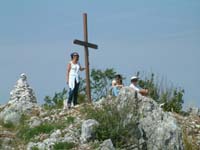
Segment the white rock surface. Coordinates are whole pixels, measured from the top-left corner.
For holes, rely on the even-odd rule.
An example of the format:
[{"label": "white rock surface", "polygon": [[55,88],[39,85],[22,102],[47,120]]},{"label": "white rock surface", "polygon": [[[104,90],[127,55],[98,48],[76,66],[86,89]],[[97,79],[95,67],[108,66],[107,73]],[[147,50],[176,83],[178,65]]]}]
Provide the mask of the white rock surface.
[{"label": "white rock surface", "polygon": [[15,126],[16,125],[20,123],[19,115],[21,116],[22,114],[29,115],[37,111],[39,112],[41,108],[37,105],[37,102],[35,94],[31,87],[29,85],[27,81],[27,78],[25,74],[21,74],[20,78],[17,82],[17,83],[14,87],[14,88],[10,93],[10,99],[8,103],[1,109],[0,114],[0,120],[8,122],[12,122]]},{"label": "white rock surface", "polygon": [[12,123],[14,125],[19,125],[21,117],[21,115],[17,112],[11,112],[7,114],[6,114],[4,118],[4,124],[7,124]]},{"label": "white rock surface", "polygon": [[29,127],[32,128],[39,126],[42,124],[42,120],[38,117],[35,116],[31,117],[31,118],[29,122]]},{"label": "white rock surface", "polygon": [[17,83],[14,87],[14,88],[10,93],[10,101],[7,103],[11,104],[14,103],[18,101],[27,101],[33,103],[37,103],[36,97],[34,92],[30,86],[29,85],[27,81],[27,76],[23,73],[22,75],[21,73],[19,80],[18,79]]},{"label": "white rock surface", "polygon": [[55,139],[61,137],[61,133],[62,135],[61,130],[57,130],[51,134],[50,137],[50,138]]},{"label": "white rock surface", "polygon": [[[138,116],[140,116],[138,122],[138,126],[141,132],[142,132],[142,136],[145,140],[147,145],[147,149],[157,150],[164,149],[182,150],[183,148],[182,133],[181,129],[176,120],[171,113],[165,112],[159,106],[153,99],[136,94],[135,91],[127,87],[122,89],[118,98],[117,97],[117,101],[119,109],[121,109],[132,103],[133,104],[137,105]],[[128,118],[131,114],[126,117]]]},{"label": "white rock surface", "polygon": [[115,149],[111,140],[112,139],[107,139],[109,140],[105,140],[100,146],[101,147],[100,150],[115,150]]},{"label": "white rock surface", "polygon": [[84,121],[82,125],[81,132],[81,142],[84,143],[88,141],[93,137],[94,131],[94,127],[99,125],[99,124],[96,120],[90,119],[85,121]]}]

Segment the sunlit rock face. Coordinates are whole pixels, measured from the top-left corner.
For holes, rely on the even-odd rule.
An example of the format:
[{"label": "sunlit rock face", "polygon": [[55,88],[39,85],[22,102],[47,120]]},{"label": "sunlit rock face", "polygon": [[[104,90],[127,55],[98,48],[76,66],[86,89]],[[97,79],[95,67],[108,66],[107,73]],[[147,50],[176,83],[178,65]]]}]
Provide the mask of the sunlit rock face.
[{"label": "sunlit rock face", "polygon": [[37,111],[39,112],[40,107],[37,104],[37,102],[35,94],[33,90],[29,85],[27,81],[27,77],[24,73],[20,75],[20,77],[17,82],[13,89],[10,93],[10,98],[7,104],[1,109],[0,116],[0,120],[1,120],[5,123],[13,123],[14,125],[18,125],[20,122],[21,114],[30,115],[36,112]]}]

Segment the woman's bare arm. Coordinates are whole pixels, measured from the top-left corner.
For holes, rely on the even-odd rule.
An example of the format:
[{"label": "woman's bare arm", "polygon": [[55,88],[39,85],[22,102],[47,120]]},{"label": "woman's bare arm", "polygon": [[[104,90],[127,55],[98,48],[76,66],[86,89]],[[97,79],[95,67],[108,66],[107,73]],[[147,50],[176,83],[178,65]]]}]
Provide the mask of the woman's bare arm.
[{"label": "woman's bare arm", "polygon": [[144,96],[147,96],[148,94],[148,90],[146,89],[142,89],[138,92]]},{"label": "woman's bare arm", "polygon": [[71,64],[69,63],[67,67],[67,72],[66,79],[68,85],[69,83],[69,73],[71,69]]},{"label": "woman's bare arm", "polygon": [[80,68],[80,71],[84,71],[86,69],[84,68],[79,64]]}]

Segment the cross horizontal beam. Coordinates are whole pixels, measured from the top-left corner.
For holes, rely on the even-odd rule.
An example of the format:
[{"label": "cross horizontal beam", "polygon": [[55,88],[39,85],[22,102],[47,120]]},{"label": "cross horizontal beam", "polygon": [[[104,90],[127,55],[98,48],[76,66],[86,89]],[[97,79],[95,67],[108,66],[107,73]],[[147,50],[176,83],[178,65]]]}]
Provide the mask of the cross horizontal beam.
[{"label": "cross horizontal beam", "polygon": [[90,43],[83,41],[75,39],[73,42],[75,44],[87,47],[89,48],[98,49],[98,45]]}]

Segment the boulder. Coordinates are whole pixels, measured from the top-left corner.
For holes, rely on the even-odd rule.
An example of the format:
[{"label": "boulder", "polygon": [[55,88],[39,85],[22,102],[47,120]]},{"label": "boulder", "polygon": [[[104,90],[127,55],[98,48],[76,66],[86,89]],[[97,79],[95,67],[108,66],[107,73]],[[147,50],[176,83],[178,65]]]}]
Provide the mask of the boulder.
[{"label": "boulder", "polygon": [[53,139],[60,138],[62,134],[61,131],[62,130],[57,130],[51,134],[50,137],[51,138]]},{"label": "boulder", "polygon": [[62,142],[73,143],[75,141],[74,138],[74,137],[67,135],[65,135],[64,140],[63,138]]},{"label": "boulder", "polygon": [[[147,149],[151,149],[155,150],[164,149],[183,150],[182,132],[180,127],[175,118],[172,114],[168,112],[164,112],[154,100],[150,98],[141,95],[132,89],[127,87],[124,88],[122,88],[118,97],[117,100],[118,109],[122,110],[123,109],[128,106],[133,106],[130,108],[134,108],[138,117],[138,126],[140,130],[141,134],[141,139],[142,137],[145,141]],[[128,114],[125,118],[125,123],[127,123],[132,115],[133,114]]]},{"label": "boulder", "polygon": [[111,140],[112,139],[107,139],[109,140],[105,140],[100,146],[100,150],[115,150],[115,149]]},{"label": "boulder", "polygon": [[41,119],[38,117],[34,116],[30,118],[29,125],[30,128],[33,128],[41,125],[42,123]]},{"label": "boulder", "polygon": [[10,124],[10,123],[14,125],[19,125],[21,117],[21,115],[17,112],[12,112],[5,114],[4,121],[3,120],[4,124]]},{"label": "boulder", "polygon": [[93,138],[94,132],[94,127],[99,125],[99,124],[96,120],[90,119],[85,121],[84,121],[82,125],[81,132],[81,142],[83,143],[87,142],[91,139]]}]

